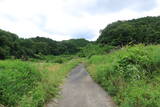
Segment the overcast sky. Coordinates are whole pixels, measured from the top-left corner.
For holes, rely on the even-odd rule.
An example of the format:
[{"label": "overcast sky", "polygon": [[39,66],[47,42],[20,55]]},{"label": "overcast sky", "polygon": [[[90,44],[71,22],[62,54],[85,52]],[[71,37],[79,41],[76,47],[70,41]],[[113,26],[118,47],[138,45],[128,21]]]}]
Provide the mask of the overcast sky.
[{"label": "overcast sky", "polygon": [[89,40],[96,40],[99,35],[99,30],[107,26],[108,24],[118,20],[125,20],[142,17],[147,16],[156,16],[160,15],[160,0],[0,0],[0,29],[2,29],[15,33],[19,36],[25,38],[33,37],[38,36],[48,37],[57,40],[64,40],[72,38],[85,38]]}]

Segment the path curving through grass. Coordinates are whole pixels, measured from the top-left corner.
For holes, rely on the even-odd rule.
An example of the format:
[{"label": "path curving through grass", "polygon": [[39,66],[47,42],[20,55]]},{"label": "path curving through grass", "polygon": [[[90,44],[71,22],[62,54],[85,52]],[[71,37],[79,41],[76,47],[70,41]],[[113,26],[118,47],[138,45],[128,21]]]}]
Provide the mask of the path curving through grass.
[{"label": "path curving through grass", "polygon": [[79,64],[75,69],[73,69],[69,76],[67,81],[65,83],[62,89],[62,94],[61,96],[55,104],[55,101],[51,101],[46,107],[115,107],[114,103],[112,101],[111,97],[107,95],[105,91],[98,85],[94,82],[86,71],[86,70],[83,64]]}]

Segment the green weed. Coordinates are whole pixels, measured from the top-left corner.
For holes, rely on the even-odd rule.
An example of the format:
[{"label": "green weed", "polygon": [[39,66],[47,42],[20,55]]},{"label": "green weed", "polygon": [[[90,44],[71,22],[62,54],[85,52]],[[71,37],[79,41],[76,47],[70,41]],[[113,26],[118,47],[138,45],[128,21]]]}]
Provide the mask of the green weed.
[{"label": "green weed", "polygon": [[72,60],[68,62],[62,64],[50,63],[45,63],[23,62],[19,60],[7,60],[5,61],[0,61],[0,104],[10,107],[43,107],[45,102],[54,97],[58,94],[60,84],[61,84],[71,69],[79,63],[80,62],[76,60]]},{"label": "green weed", "polygon": [[112,53],[104,55],[99,55],[93,56],[87,61],[88,69],[89,72],[94,79],[96,81],[111,95],[116,103],[121,107],[159,107],[160,105],[160,91],[159,93],[160,88],[159,84],[160,78],[160,47],[159,45],[155,45],[145,46],[141,44],[132,47],[130,46],[125,47]]}]

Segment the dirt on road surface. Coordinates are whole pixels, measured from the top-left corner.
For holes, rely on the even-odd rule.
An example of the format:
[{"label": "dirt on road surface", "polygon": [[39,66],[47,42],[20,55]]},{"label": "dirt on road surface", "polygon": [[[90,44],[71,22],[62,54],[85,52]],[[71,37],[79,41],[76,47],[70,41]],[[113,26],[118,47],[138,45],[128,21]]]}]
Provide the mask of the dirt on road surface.
[{"label": "dirt on road surface", "polygon": [[67,80],[62,88],[62,94],[60,98],[56,101],[52,101],[47,104],[46,107],[115,107],[115,105],[112,100],[110,96],[108,96],[106,92],[98,85],[94,82],[86,71],[84,66],[85,65],[81,64],[74,69],[73,69],[68,78],[68,80]]}]

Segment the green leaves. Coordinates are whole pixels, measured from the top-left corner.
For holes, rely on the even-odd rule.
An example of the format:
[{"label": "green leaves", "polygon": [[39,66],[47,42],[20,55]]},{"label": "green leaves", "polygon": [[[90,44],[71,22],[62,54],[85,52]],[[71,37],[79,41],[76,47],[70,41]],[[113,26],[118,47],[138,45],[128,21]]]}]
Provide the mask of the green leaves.
[{"label": "green leaves", "polygon": [[128,46],[121,49],[105,55],[99,55],[93,56],[89,59],[88,64],[88,68],[89,72],[97,83],[99,83],[113,98],[120,107],[159,107],[160,103],[160,83],[159,85],[160,77],[160,46],[158,45],[153,45],[145,46],[141,44],[140,45],[132,46]]},{"label": "green leaves", "polygon": [[11,106],[15,106],[21,99],[22,96],[33,89],[37,86],[37,82],[41,81],[41,76],[39,72],[37,72],[34,66],[26,62],[16,61],[0,61],[0,67],[4,69],[1,69],[0,72],[0,79],[1,83],[0,88],[0,102],[5,105]]},{"label": "green leaves", "polygon": [[43,107],[45,102],[54,97],[57,95],[60,88],[59,87],[67,75],[71,70],[74,67],[80,62],[76,60],[71,60],[63,64],[49,63],[42,63],[25,62],[17,60],[6,60],[4,61],[0,61],[0,105],[2,104],[9,107]]},{"label": "green leaves", "polygon": [[74,39],[62,41],[58,42],[48,38],[42,37],[29,38],[29,39],[18,38],[18,36],[12,33],[4,31],[5,30],[0,30],[0,59],[4,59],[12,57],[14,60],[14,58],[16,59],[29,60],[29,58],[34,58],[41,59],[41,56],[44,55],[72,55],[77,53],[81,50],[80,49],[86,46],[90,43],[88,40],[82,39]]},{"label": "green leaves", "polygon": [[125,45],[130,45],[142,43],[147,44],[156,44],[160,43],[160,27],[158,25],[160,22],[160,18],[159,16],[157,17],[147,17],[136,19],[131,20],[127,21],[118,21],[113,23],[109,25],[104,29],[101,32],[100,36],[97,40],[98,43],[112,45],[116,46],[120,46],[123,47]]},{"label": "green leaves", "polygon": [[80,57],[85,57],[89,58],[95,55],[100,55],[108,53],[113,49],[114,49],[114,46],[110,46],[108,45],[102,46],[98,44],[90,44],[88,45],[85,47],[80,49],[82,50],[78,53],[79,58]]}]

